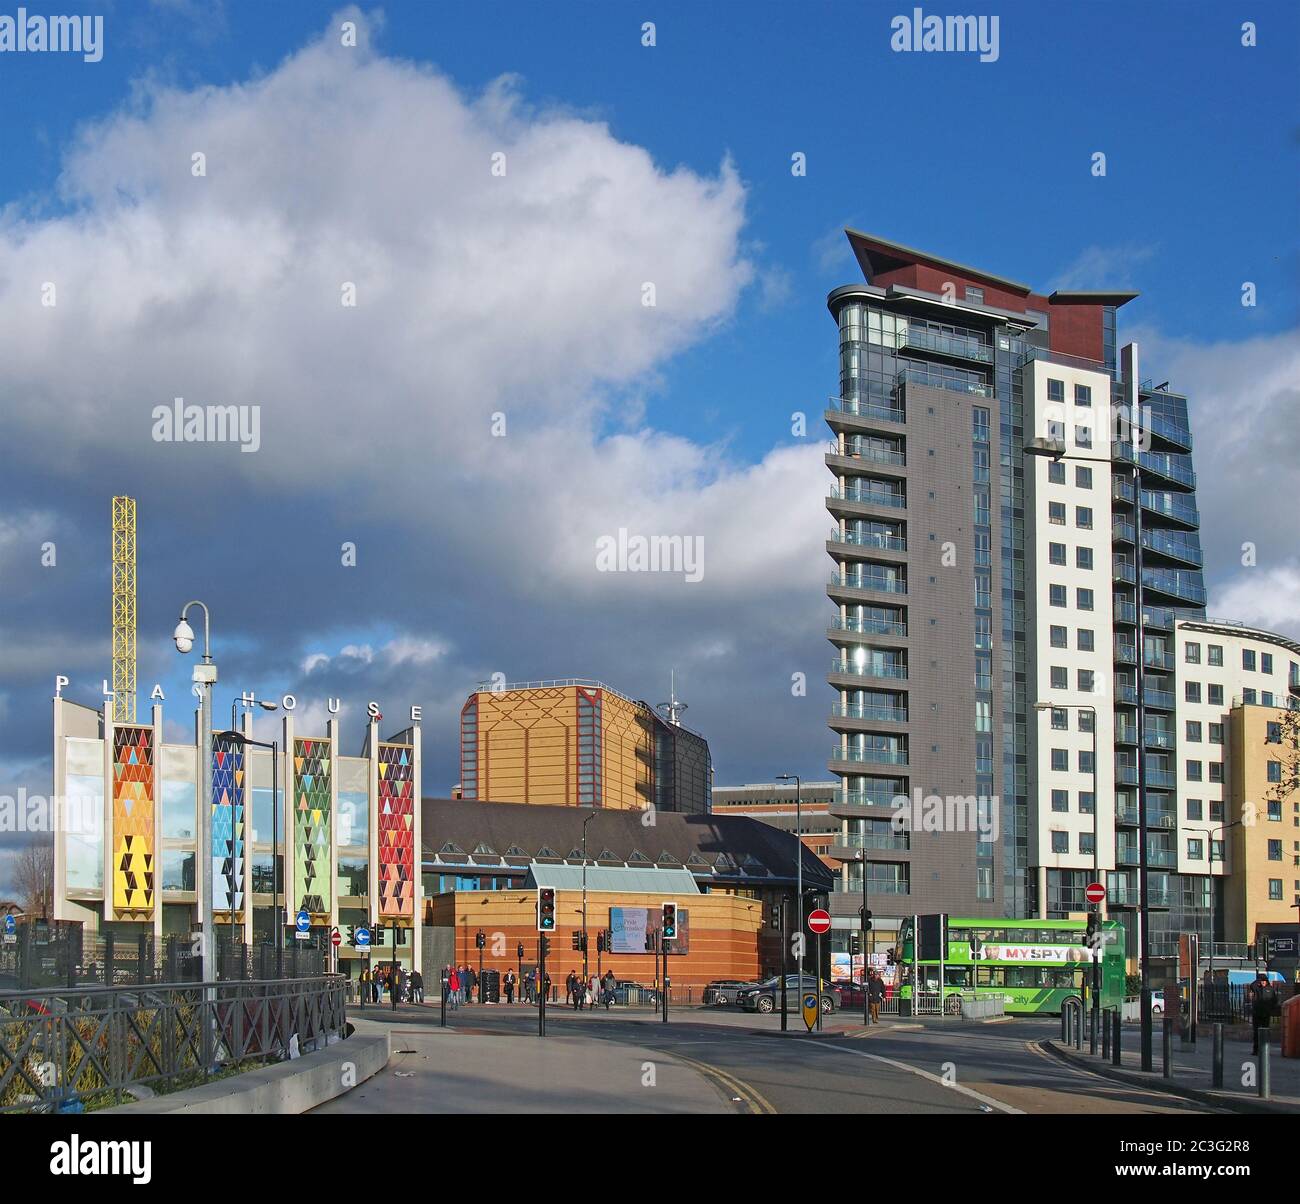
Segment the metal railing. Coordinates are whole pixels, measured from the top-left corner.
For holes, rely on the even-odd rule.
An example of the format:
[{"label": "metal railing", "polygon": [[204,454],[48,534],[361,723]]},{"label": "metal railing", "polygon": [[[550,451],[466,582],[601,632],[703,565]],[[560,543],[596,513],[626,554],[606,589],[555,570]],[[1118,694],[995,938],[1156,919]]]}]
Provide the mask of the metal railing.
[{"label": "metal railing", "polygon": [[295,1048],[304,1052],[346,1036],[345,982],[338,976],[291,980],[80,987],[36,993],[25,991],[0,993],[0,1111],[82,1111],[87,1104],[129,1102],[131,1089],[172,1090],[200,1084],[218,1070],[282,1060]]},{"label": "metal railing", "polygon": [[905,407],[890,404],[873,402],[859,398],[829,397],[829,409],[851,416],[872,418],[899,424],[905,422]]}]

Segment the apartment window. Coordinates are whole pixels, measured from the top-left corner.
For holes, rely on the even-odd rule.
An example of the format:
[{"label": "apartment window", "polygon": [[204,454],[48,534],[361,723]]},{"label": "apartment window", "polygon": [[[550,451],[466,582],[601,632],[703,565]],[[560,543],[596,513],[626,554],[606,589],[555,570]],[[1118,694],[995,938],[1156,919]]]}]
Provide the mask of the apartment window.
[{"label": "apartment window", "polygon": [[1185,737],[1188,742],[1202,742],[1202,723],[1199,721],[1192,721],[1188,720],[1185,725]]},{"label": "apartment window", "polygon": [[1189,838],[1187,841],[1187,856],[1189,860],[1196,861],[1203,860],[1203,840],[1199,838]]},{"label": "apartment window", "polygon": [[1089,855],[1095,852],[1094,835],[1092,832],[1081,832],[1079,835],[1079,850],[1081,854]]},{"label": "apartment window", "polygon": [[1053,730],[1068,730],[1068,710],[1061,708],[1052,708],[1051,715],[1051,726]]},{"label": "apartment window", "polygon": [[1280,744],[1281,742],[1281,726],[1280,722],[1270,721],[1266,725],[1266,742]]},{"label": "apartment window", "polygon": [[1069,836],[1068,832],[1060,831],[1053,831],[1051,835],[1052,839],[1052,853],[1069,853]]},{"label": "apartment window", "polygon": [[1201,685],[1197,682],[1189,681],[1185,683],[1185,701],[1189,703],[1201,703]]},{"label": "apartment window", "polygon": [[1247,705],[1254,705],[1257,700],[1257,693],[1255,689],[1251,688],[1243,688],[1243,702]]},{"label": "apartment window", "polygon": [[1268,860],[1273,861],[1282,861],[1282,841],[1279,839],[1269,839],[1267,844],[1268,850]]},{"label": "apartment window", "polygon": [[1276,901],[1283,899],[1283,881],[1280,879],[1269,879],[1269,900]]},{"label": "apartment window", "polygon": [[[1280,823],[1282,820],[1282,805],[1280,800],[1267,800],[1267,818],[1269,822],[1276,822]],[[1296,843],[1300,846],[1300,841]]]},{"label": "apartment window", "polygon": [[1081,529],[1092,529],[1093,525],[1093,511],[1091,507],[1078,506],[1076,509],[1076,526]]},{"label": "apartment window", "polygon": [[1068,689],[1068,672],[1067,668],[1060,666],[1052,666],[1050,669],[1050,680],[1051,688],[1061,690]]},{"label": "apartment window", "polygon": [[1271,783],[1281,783],[1282,779],[1282,763],[1277,761],[1269,761],[1267,764],[1267,780]]},{"label": "apartment window", "polygon": [[1077,648],[1081,651],[1090,652],[1095,650],[1094,633],[1091,629],[1081,628],[1077,630]]},{"label": "apartment window", "polygon": [[1067,595],[1066,586],[1053,584],[1049,586],[1049,602],[1052,607],[1065,607],[1067,604]]},{"label": "apartment window", "polygon": [[1273,673],[1273,655],[1269,653],[1260,653],[1260,665],[1262,673],[1270,675]]},{"label": "apartment window", "polygon": [[1190,781],[1199,782],[1203,780],[1203,773],[1202,762],[1198,760],[1187,760],[1185,767],[1185,777]]},{"label": "apartment window", "polygon": [[1064,789],[1053,789],[1051,792],[1051,807],[1053,812],[1068,812],[1068,791]]},{"label": "apartment window", "polygon": [[1197,799],[1188,799],[1186,805],[1187,815],[1188,821],[1201,821],[1203,817],[1203,800]]},{"label": "apartment window", "polygon": [[1091,693],[1094,691],[1095,681],[1095,671],[1086,669],[1079,669],[1077,673],[1078,688],[1080,692]]},{"label": "apartment window", "polygon": [[1078,608],[1083,611],[1094,611],[1094,590],[1085,588],[1080,588],[1076,590],[1076,604]]},{"label": "apartment window", "polygon": [[1067,627],[1060,625],[1050,625],[1050,643],[1052,648],[1068,648],[1068,631]]},{"label": "apartment window", "polygon": [[1254,650],[1248,649],[1242,649],[1242,666],[1244,670],[1253,672],[1256,668],[1256,655]]},{"label": "apartment window", "polygon": [[1208,742],[1211,744],[1222,745],[1224,742],[1224,724],[1212,722],[1208,724]]},{"label": "apartment window", "polygon": [[1225,803],[1221,800],[1211,800],[1209,806],[1209,813],[1211,822],[1222,822],[1225,817]]},{"label": "apartment window", "polygon": [[1081,406],[1091,406],[1091,387],[1075,383],[1074,388],[1074,400],[1076,405]]},{"label": "apartment window", "polygon": [[1082,708],[1079,712],[1078,730],[1083,733],[1090,733],[1094,730],[1095,724],[1095,713],[1091,710]]},{"label": "apartment window", "polygon": [[1076,550],[1076,568],[1083,570],[1092,570],[1094,566],[1093,553],[1092,549],[1087,547],[1078,547]]},{"label": "apartment window", "polygon": [[1064,382],[1063,380],[1048,378],[1047,383],[1047,397],[1048,401],[1057,402],[1063,402],[1065,397]]},{"label": "apartment window", "polygon": [[1083,489],[1091,489],[1093,484],[1092,468],[1081,466],[1076,466],[1076,487]]},{"label": "apartment window", "polygon": [[1078,757],[1078,762],[1079,772],[1085,774],[1092,774],[1094,770],[1094,755],[1091,750],[1080,750]]},{"label": "apartment window", "polygon": [[1209,684],[1207,688],[1207,700],[1210,705],[1218,706],[1222,706],[1224,702],[1224,687],[1220,684]]},{"label": "apartment window", "polygon": [[1223,667],[1223,647],[1211,644],[1207,646],[1208,657],[1207,662],[1209,666],[1216,667]]},{"label": "apartment window", "polygon": [[1208,762],[1208,780],[1212,783],[1223,783],[1223,766],[1222,762]]},{"label": "apartment window", "polygon": [[1263,691],[1261,694],[1261,702],[1263,706],[1272,708],[1275,705],[1273,692],[1267,691]]},{"label": "apartment window", "polygon": [[1092,428],[1090,424],[1085,424],[1076,422],[1074,427],[1076,446],[1083,448],[1092,448]]},{"label": "apartment window", "polygon": [[1191,642],[1185,643],[1185,662],[1189,664],[1201,664],[1201,647],[1199,643]]},{"label": "apartment window", "polygon": [[1065,484],[1066,480],[1066,471],[1065,464],[1060,461],[1051,461],[1048,466],[1048,477],[1049,483],[1056,484]]},{"label": "apartment window", "polygon": [[1060,502],[1049,502],[1048,509],[1049,523],[1064,526],[1066,523],[1066,507],[1064,503]]},{"label": "apartment window", "polygon": [[1049,560],[1050,564],[1058,566],[1065,566],[1067,563],[1067,550],[1065,544],[1053,542],[1049,544]]},{"label": "apartment window", "polygon": [[1085,814],[1092,814],[1095,809],[1095,798],[1093,792],[1089,791],[1080,791],[1078,794],[1078,804],[1080,813]]},{"label": "apartment window", "polygon": [[1051,751],[1051,769],[1054,771],[1063,772],[1068,771],[1068,749],[1053,748]]},{"label": "apartment window", "polygon": [[977,287],[968,285],[964,287],[964,295],[966,300],[982,305],[984,302],[984,289]]}]

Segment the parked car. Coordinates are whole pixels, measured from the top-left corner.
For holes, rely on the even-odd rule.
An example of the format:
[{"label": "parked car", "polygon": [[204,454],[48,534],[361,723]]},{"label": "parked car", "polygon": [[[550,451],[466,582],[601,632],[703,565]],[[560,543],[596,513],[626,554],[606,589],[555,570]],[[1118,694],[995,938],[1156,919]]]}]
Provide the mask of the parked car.
[{"label": "parked car", "polygon": [[860,1009],[864,1006],[865,998],[865,990],[861,983],[844,980],[836,980],[830,985],[840,993],[840,1007],[846,1009]]},{"label": "parked car", "polygon": [[[739,991],[738,1002],[742,1009],[767,1014],[778,1010],[781,1005],[781,977],[777,976]],[[787,1011],[797,1012],[802,1008],[801,997],[800,976],[796,974],[786,975]],[[823,1014],[831,1014],[840,1004],[840,991],[823,981],[820,1005]],[[817,992],[817,978],[806,973],[803,977],[804,987],[810,992]]]},{"label": "parked car", "polygon": [[704,989],[702,995],[702,1001],[703,1005],[724,1006],[737,1002],[738,996],[741,991],[758,984],[751,981],[733,980],[716,980],[709,983]]},{"label": "parked car", "polygon": [[654,1007],[658,1006],[659,1000],[659,993],[656,988],[631,980],[617,980],[615,984],[615,1003],[627,1005],[630,997],[636,1002]]}]

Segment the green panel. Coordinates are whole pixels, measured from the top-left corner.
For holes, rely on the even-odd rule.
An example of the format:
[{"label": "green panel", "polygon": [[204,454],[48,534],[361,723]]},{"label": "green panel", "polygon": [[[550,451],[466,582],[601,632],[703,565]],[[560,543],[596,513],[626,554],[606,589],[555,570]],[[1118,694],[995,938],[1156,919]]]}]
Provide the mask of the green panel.
[{"label": "green panel", "polygon": [[332,906],[334,879],[331,863],[330,833],[332,745],[328,739],[296,739],[293,743],[293,785],[292,792],[294,847],[294,883],[296,897],[291,901],[295,910],[304,908],[319,922],[324,922]]}]

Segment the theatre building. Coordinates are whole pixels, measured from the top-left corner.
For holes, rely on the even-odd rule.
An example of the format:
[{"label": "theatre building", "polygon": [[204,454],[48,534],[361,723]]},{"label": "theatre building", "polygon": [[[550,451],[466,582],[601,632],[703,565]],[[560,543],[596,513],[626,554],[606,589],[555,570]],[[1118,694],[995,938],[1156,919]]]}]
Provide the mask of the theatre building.
[{"label": "theatre building", "polygon": [[[588,972],[612,969],[616,977],[649,985],[656,979],[655,954],[645,950],[645,929],[656,930],[663,901],[676,901],[682,938],[670,959],[669,974],[675,987],[702,986],[715,979],[750,980],[779,968],[782,941],[772,926],[775,902],[796,892],[796,848],[802,852],[804,890],[824,894],[833,887],[833,871],[790,835],[748,817],[624,811],[427,798],[422,801],[424,921],[423,947],[426,978],[448,963],[479,965],[478,932],[484,933],[483,966],[501,971],[535,964],[537,958],[536,891],[540,885],[556,888],[557,925],[547,969],[555,983],[584,966],[582,953],[573,949],[573,936],[584,929],[584,869]],[[613,953],[598,954],[598,933],[611,934]]]}]

